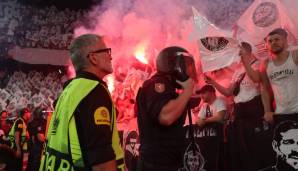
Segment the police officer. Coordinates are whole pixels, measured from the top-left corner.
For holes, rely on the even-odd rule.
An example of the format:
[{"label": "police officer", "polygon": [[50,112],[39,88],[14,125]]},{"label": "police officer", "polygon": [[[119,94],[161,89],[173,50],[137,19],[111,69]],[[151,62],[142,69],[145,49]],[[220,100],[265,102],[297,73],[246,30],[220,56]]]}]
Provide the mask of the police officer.
[{"label": "police officer", "polygon": [[78,37],[70,44],[70,56],[76,71],[77,76],[66,86],[59,98],[55,107],[55,110],[52,116],[47,134],[46,141],[45,154],[41,163],[40,170],[107,170],[109,171],[124,170],[123,152],[120,146],[119,136],[117,131],[115,109],[106,84],[102,78],[113,71],[111,63],[111,49],[107,47],[102,37],[94,34],[86,34]]},{"label": "police officer", "polygon": [[[157,73],[148,80],[146,80],[138,92],[137,99],[137,112],[138,126],[140,134],[140,159],[138,163],[138,171],[157,170],[177,171],[178,169],[183,167],[183,156],[186,144],[185,137],[185,132],[183,128],[186,115],[186,106],[192,94],[196,78],[196,75],[194,61],[192,57],[184,48],[173,46],[163,49],[158,55],[156,63],[157,67]],[[177,88],[183,90],[178,95]]]},{"label": "police officer", "polygon": [[37,107],[33,113],[33,118],[28,124],[28,129],[30,137],[30,140],[28,144],[29,154],[28,160],[28,164],[26,169],[29,171],[35,171],[39,169],[40,164],[40,160],[43,146],[45,140],[45,136],[46,122],[44,118],[43,120],[43,109],[39,107],[38,109]]},{"label": "police officer", "polygon": [[16,154],[18,160],[17,165],[18,170],[22,170],[23,164],[23,159],[24,151],[27,150],[27,141],[29,138],[29,134],[27,128],[27,123],[30,118],[31,114],[29,110],[30,109],[24,108],[19,112],[19,116],[14,123],[8,135],[11,142],[11,148],[15,150]]}]

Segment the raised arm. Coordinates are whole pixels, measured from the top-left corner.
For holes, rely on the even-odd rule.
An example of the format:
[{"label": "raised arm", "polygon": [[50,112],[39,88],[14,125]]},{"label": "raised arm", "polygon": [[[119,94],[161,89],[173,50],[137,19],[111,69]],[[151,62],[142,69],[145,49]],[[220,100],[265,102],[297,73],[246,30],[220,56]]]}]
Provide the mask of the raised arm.
[{"label": "raised arm", "polygon": [[172,124],[174,122],[182,115],[189,100],[192,94],[194,86],[194,81],[190,78],[184,82],[179,82],[183,88],[183,92],[175,99],[171,100],[162,108],[158,117],[159,123],[163,125],[168,126]]},{"label": "raised arm", "polygon": [[255,56],[249,51],[245,48],[241,46],[240,45],[240,49],[239,54],[241,58],[241,61],[245,69],[247,74],[252,81],[257,83],[261,81],[260,74],[258,70],[257,69],[253,69],[251,65],[252,60],[256,60]]},{"label": "raised arm", "polygon": [[228,87],[224,87],[218,83],[213,79],[210,77],[205,75],[204,78],[205,76],[205,81],[207,84],[211,84],[212,85],[222,94],[226,96],[230,96],[234,94],[233,93],[235,87],[235,83],[230,84],[230,86]]}]

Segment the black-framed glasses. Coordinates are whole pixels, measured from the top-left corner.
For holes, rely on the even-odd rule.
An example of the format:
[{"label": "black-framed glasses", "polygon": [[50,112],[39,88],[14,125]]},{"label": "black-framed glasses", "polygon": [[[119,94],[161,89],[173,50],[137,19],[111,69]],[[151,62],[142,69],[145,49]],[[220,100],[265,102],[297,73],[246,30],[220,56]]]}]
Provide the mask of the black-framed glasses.
[{"label": "black-framed glasses", "polygon": [[101,53],[105,52],[109,54],[110,56],[111,54],[111,48],[103,48],[105,49],[101,49],[94,51],[88,53]]}]

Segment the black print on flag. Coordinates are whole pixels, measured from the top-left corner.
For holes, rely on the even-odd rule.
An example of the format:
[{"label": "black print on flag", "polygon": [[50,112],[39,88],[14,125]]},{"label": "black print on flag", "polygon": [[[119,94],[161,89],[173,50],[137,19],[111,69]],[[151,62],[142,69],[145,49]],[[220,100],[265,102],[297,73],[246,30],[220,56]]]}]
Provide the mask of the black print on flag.
[{"label": "black print on flag", "polygon": [[275,22],[278,18],[278,12],[277,8],[275,4],[270,2],[263,2],[256,8],[253,14],[253,21],[256,26],[261,27],[267,27],[275,23]]},{"label": "black print on flag", "polygon": [[276,162],[266,168],[265,168],[260,171],[297,171],[298,169],[298,123],[294,121],[290,120],[288,120],[280,123],[276,126],[274,130],[274,134],[272,144],[273,149],[276,153]]},{"label": "black print on flag", "polygon": [[125,162],[126,166],[129,171],[132,171],[136,169],[137,162],[139,155],[139,148],[140,144],[139,140],[139,136],[137,132],[138,131],[133,131],[129,132],[125,141]]},{"label": "black print on flag", "polygon": [[204,47],[210,51],[213,51],[214,52],[222,50],[226,48],[229,42],[228,40],[222,37],[208,37],[201,39],[201,42]]},{"label": "black print on flag", "polygon": [[205,163],[205,160],[203,156],[200,151],[199,145],[196,142],[195,144],[191,143],[190,143],[187,148],[184,155],[184,168],[179,169],[179,171],[205,171],[204,167]]}]

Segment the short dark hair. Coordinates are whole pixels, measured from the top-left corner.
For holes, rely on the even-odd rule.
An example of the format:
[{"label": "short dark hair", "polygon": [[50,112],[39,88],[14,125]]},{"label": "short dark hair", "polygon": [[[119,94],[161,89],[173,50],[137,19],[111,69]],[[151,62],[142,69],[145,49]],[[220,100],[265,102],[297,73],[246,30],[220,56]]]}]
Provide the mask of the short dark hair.
[{"label": "short dark hair", "polygon": [[21,117],[24,116],[25,113],[30,112],[29,108],[24,108],[20,111],[20,115]]},{"label": "short dark hair", "polygon": [[269,37],[267,36],[271,36],[275,34],[276,34],[286,37],[288,36],[288,34],[286,30],[282,28],[277,28],[273,30],[266,36]]},{"label": "short dark hair", "polygon": [[205,84],[207,85],[204,85],[201,89],[196,91],[196,94],[200,94],[208,92],[215,93],[215,89],[212,85],[208,84]]},{"label": "short dark hair", "polygon": [[294,121],[288,120],[286,121],[284,121],[278,124],[274,130],[274,134],[273,139],[274,140],[277,142],[278,146],[280,145],[280,141],[282,140],[282,136],[281,133],[285,132],[291,129],[298,129],[298,123]]},{"label": "short dark hair", "polygon": [[36,119],[40,119],[42,116],[43,115],[43,111],[47,110],[45,109],[47,108],[37,107],[33,112],[33,119],[35,120]]},{"label": "short dark hair", "polygon": [[252,52],[252,46],[247,42],[241,42],[241,46],[246,50],[249,52]]}]

